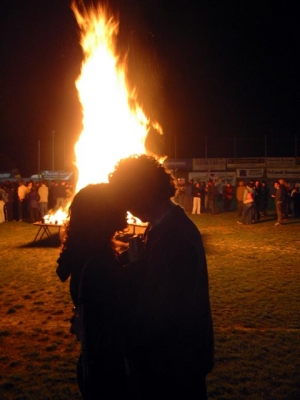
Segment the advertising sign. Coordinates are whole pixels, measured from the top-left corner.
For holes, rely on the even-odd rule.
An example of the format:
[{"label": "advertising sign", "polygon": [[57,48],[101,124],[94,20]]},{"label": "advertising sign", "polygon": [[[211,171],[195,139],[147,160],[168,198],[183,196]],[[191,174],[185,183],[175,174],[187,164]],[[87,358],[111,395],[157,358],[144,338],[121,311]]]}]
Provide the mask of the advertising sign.
[{"label": "advertising sign", "polygon": [[7,179],[12,177],[11,173],[0,173],[0,179]]},{"label": "advertising sign", "polygon": [[179,170],[177,169],[191,170],[192,168],[192,160],[190,159],[171,159],[167,158],[164,162],[164,166],[168,169]]},{"label": "advertising sign", "polygon": [[226,170],[226,159],[224,158],[197,158],[193,159],[193,171],[199,171],[203,170],[207,171],[216,170]]},{"label": "advertising sign", "polygon": [[60,171],[43,171],[41,172],[41,176],[43,179],[50,180],[67,180],[71,178],[73,174],[72,172]]},{"label": "advertising sign", "polygon": [[295,168],[296,164],[296,161],[294,157],[267,157],[267,168]]},{"label": "advertising sign", "polygon": [[0,175],[0,181],[11,180],[13,180],[21,178],[21,177],[18,170],[14,170],[11,172],[1,172]]},{"label": "advertising sign", "polygon": [[299,179],[300,177],[300,169],[284,168],[274,168],[272,169],[267,169],[267,177],[277,179],[284,178],[282,179],[291,178]]},{"label": "advertising sign", "polygon": [[265,166],[265,157],[250,157],[248,158],[228,158],[227,161],[227,168],[237,169],[252,168],[258,168],[260,167],[264,168]]},{"label": "advertising sign", "polygon": [[196,181],[203,182],[207,182],[211,179],[215,184],[222,183],[229,183],[233,186],[237,185],[236,184],[236,173],[234,172],[190,172],[189,175],[189,180],[193,179],[195,183]]},{"label": "advertising sign", "polygon": [[237,178],[262,178],[263,176],[264,169],[260,169],[238,169],[236,170]]}]

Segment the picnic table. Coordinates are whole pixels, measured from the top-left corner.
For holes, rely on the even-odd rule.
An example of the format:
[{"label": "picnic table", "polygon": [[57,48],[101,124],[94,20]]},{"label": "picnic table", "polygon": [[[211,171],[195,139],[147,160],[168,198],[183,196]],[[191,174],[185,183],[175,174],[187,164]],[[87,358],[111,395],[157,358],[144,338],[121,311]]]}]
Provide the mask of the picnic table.
[{"label": "picnic table", "polygon": [[55,228],[56,232],[54,233],[59,233],[61,228],[63,225],[64,224],[56,223],[49,223],[39,222],[35,222],[33,225],[37,226],[39,228],[37,233],[34,239],[34,242],[41,240],[45,236],[49,238],[50,237],[53,235],[53,231],[52,234],[50,228]]}]

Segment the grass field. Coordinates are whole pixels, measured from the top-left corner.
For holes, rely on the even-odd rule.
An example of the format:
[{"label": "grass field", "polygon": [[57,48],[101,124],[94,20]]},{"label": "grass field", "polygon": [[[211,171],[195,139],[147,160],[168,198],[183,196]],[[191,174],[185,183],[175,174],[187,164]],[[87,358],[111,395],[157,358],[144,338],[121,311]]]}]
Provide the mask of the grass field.
[{"label": "grass field", "polygon": [[[237,225],[236,211],[216,215],[204,214],[192,217],[202,234],[207,256],[210,284],[210,292],[215,331],[216,367],[208,377],[208,391],[210,399],[248,399],[293,400],[300,399],[300,263],[299,259],[300,237],[300,220],[289,219],[284,226],[275,227],[273,218],[269,217],[254,225]],[[69,333],[69,320],[72,308],[67,283],[63,284],[58,280],[55,272],[59,249],[56,242],[47,240],[32,244],[38,228],[26,223],[13,222],[0,224],[1,243],[0,248],[0,399],[9,400],[80,399],[76,381],[76,364],[80,346]]]}]

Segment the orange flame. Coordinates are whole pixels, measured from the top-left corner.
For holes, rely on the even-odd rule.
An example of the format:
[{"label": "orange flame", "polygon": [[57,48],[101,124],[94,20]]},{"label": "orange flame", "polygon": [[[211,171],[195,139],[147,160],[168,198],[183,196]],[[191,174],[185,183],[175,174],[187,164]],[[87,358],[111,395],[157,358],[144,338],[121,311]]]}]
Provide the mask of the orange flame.
[{"label": "orange flame", "polygon": [[84,59],[81,70],[81,74],[76,83],[83,114],[83,129],[75,146],[76,162],[78,170],[78,178],[76,192],[90,183],[108,182],[108,173],[112,172],[117,161],[132,154],[146,153],[144,144],[149,128],[149,120],[137,103],[134,91],[129,91],[126,80],[126,60],[122,62],[116,54],[116,39],[118,32],[119,23],[114,17],[109,15],[109,11],[102,6],[87,8],[80,6],[80,10],[74,1],[71,7],[77,20],[81,35],[81,44],[84,55]]}]

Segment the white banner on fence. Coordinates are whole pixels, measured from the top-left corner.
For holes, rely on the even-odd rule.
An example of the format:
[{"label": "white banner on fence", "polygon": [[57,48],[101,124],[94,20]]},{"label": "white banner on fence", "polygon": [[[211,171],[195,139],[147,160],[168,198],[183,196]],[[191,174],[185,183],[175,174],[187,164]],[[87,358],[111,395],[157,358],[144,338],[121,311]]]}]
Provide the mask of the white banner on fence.
[{"label": "white banner on fence", "polygon": [[272,169],[267,169],[267,177],[270,178],[278,179],[281,178],[295,178],[299,179],[300,177],[300,169],[284,168],[274,168]]},{"label": "white banner on fence", "polygon": [[237,169],[237,178],[259,178],[263,177],[263,173],[265,171],[262,169]]},{"label": "white banner on fence", "polygon": [[296,159],[293,157],[267,157],[267,168],[295,168],[296,164]]},{"label": "white banner on fence", "polygon": [[189,173],[189,180],[193,179],[194,181],[205,182],[211,180],[216,184],[221,183],[225,183],[229,182],[232,186],[236,186],[236,173],[234,172],[223,172],[216,171],[218,172],[193,172]]},{"label": "white banner on fence", "polygon": [[216,170],[226,170],[226,158],[196,158],[192,160],[193,162],[193,171],[203,170],[207,171]]}]

